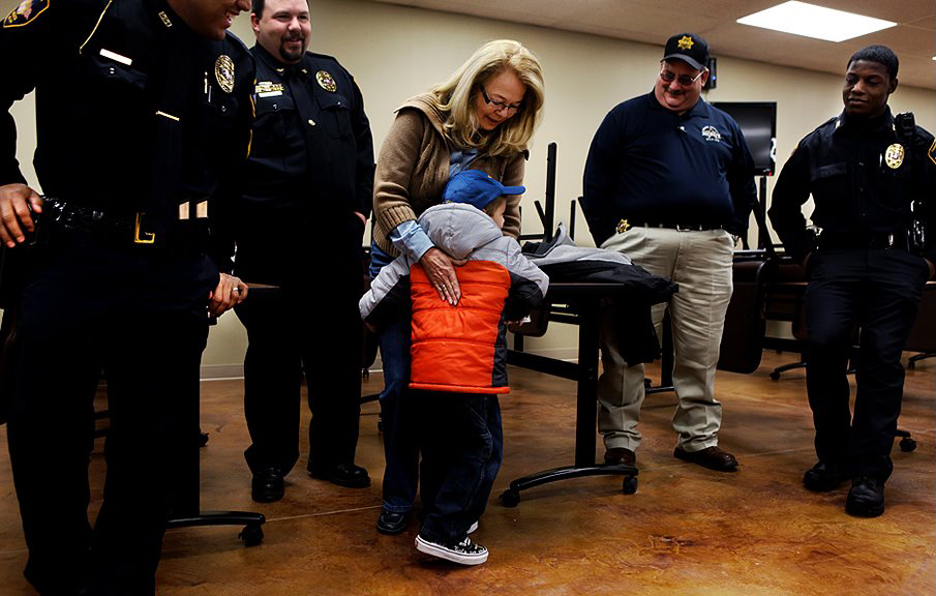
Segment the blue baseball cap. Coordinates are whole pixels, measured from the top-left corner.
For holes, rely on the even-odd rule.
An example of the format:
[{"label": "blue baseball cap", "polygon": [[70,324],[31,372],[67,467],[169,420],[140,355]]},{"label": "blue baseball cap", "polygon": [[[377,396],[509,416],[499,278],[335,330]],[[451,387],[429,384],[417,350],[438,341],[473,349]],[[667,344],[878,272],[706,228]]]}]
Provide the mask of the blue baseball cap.
[{"label": "blue baseball cap", "polygon": [[526,190],[524,186],[505,186],[482,170],[464,170],[451,177],[443,192],[442,203],[456,203],[469,204],[483,211],[492,202],[502,195],[516,195],[523,194]]}]

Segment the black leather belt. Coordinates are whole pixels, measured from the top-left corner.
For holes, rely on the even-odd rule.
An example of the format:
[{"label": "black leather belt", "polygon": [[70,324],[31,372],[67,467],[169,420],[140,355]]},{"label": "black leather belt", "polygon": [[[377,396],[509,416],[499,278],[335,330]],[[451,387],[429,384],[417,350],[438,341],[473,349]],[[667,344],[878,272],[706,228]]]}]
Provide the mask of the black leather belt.
[{"label": "black leather belt", "polygon": [[893,232],[881,232],[846,234],[824,231],[817,237],[817,244],[820,249],[866,249],[910,251],[909,234],[905,231],[901,230]]},{"label": "black leather belt", "polygon": [[708,224],[684,223],[656,222],[630,222],[630,227],[647,227],[673,229],[680,231],[705,231],[723,229],[722,225]]},{"label": "black leather belt", "polygon": [[47,237],[57,229],[75,230],[116,245],[137,246],[148,246],[186,252],[204,252],[207,245],[208,234],[206,212],[204,218],[199,214],[194,220],[187,217],[170,226],[165,233],[158,233],[151,227],[153,223],[145,213],[113,213],[86,207],[51,197],[43,197],[43,205],[37,229],[37,243],[42,243],[41,237]]},{"label": "black leather belt", "polygon": [[42,213],[40,217],[40,225],[76,230],[96,236],[105,236],[116,240],[123,239],[129,241],[134,237],[134,231],[138,217],[126,215],[113,215],[102,211],[84,207],[49,197],[43,197]]}]

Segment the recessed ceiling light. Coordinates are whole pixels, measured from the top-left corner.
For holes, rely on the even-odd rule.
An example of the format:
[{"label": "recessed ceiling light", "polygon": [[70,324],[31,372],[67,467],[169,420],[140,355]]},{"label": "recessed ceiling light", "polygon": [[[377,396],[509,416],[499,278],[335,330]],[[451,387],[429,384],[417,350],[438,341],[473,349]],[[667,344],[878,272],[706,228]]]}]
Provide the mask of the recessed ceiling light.
[{"label": "recessed ceiling light", "polygon": [[792,0],[739,19],[738,23],[830,41],[839,42],[895,26],[896,23]]}]

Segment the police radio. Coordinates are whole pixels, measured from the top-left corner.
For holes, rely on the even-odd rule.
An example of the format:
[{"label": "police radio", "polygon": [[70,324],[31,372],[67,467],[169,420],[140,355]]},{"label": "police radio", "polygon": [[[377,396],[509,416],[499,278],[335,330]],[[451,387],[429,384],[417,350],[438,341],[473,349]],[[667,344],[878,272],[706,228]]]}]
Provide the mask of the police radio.
[{"label": "police radio", "polygon": [[[910,231],[910,245],[913,250],[920,252],[924,250],[927,238],[926,224],[924,216],[925,209],[922,195],[916,195],[912,204],[913,218]],[[909,154],[908,166],[912,168],[913,160],[912,150],[915,130],[915,118],[913,112],[904,112],[895,116],[895,131],[900,142],[906,147]]]}]

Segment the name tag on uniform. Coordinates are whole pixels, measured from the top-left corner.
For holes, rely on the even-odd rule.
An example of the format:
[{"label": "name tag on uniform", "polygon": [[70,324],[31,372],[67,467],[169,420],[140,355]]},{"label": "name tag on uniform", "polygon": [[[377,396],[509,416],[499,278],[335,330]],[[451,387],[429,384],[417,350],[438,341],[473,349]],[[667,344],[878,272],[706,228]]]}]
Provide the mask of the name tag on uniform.
[{"label": "name tag on uniform", "polygon": [[103,48],[99,51],[101,56],[112,60],[127,66],[131,66],[133,61],[132,59],[121,55]]},{"label": "name tag on uniform", "polygon": [[281,96],[285,88],[283,84],[269,81],[264,81],[262,82],[258,82],[255,87],[255,93],[262,98],[268,97]]}]

